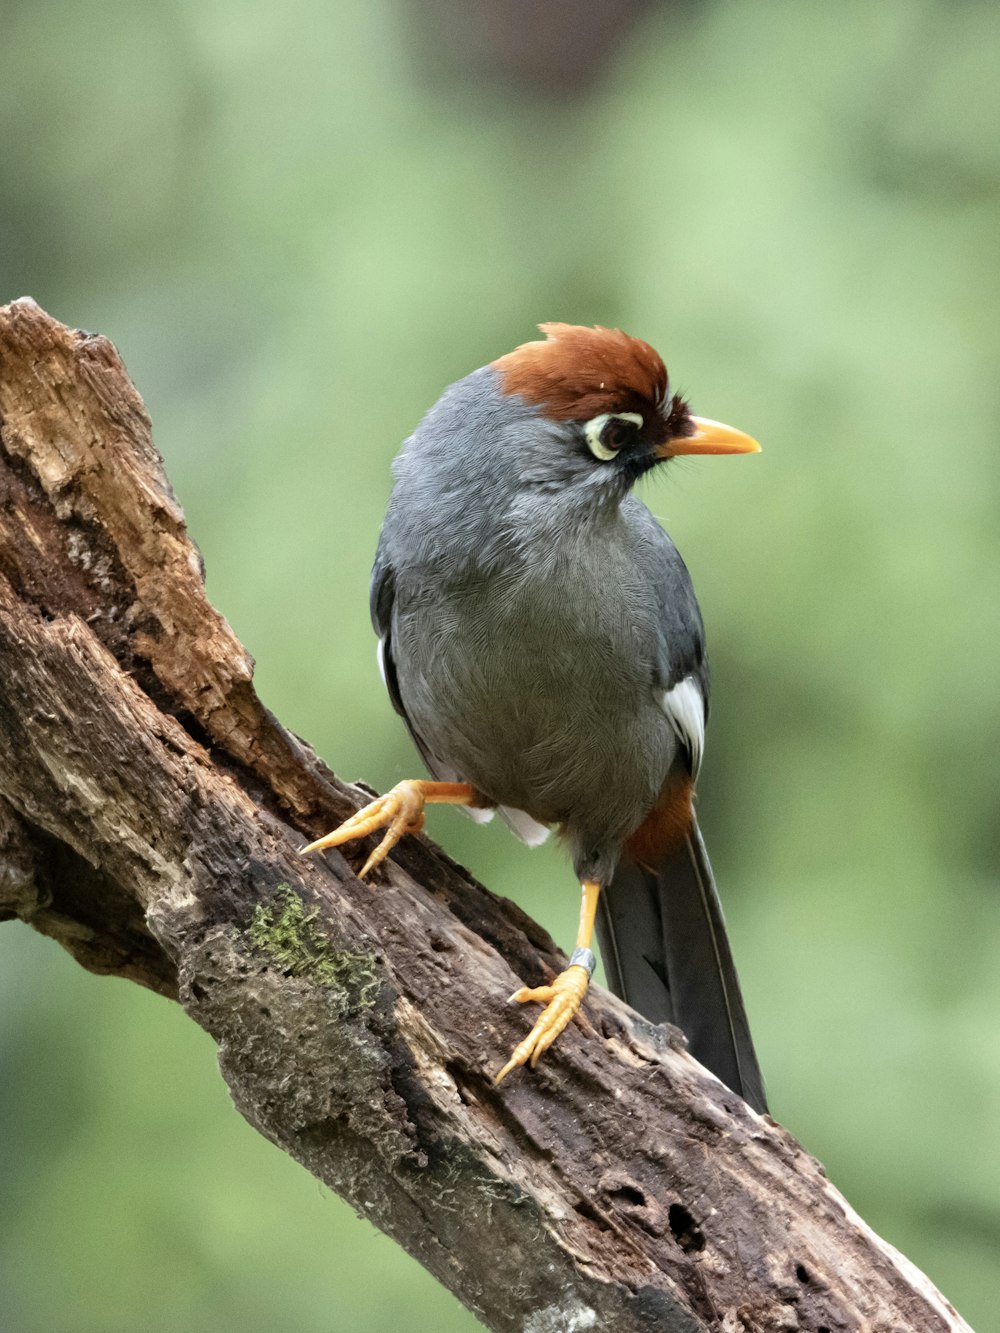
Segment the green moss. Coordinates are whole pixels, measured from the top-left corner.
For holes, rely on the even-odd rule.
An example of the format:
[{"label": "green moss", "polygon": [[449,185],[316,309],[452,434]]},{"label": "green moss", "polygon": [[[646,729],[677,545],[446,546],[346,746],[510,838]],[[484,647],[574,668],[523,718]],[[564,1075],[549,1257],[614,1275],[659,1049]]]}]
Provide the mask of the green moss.
[{"label": "green moss", "polygon": [[308,978],[337,992],[345,1008],[366,1009],[373,1005],[380,985],[380,979],[374,955],[337,949],[332,940],[317,923],[318,909],[306,910],[301,898],[289,884],[280,884],[270,904],[258,904],[243,935],[251,951],[288,976]]}]

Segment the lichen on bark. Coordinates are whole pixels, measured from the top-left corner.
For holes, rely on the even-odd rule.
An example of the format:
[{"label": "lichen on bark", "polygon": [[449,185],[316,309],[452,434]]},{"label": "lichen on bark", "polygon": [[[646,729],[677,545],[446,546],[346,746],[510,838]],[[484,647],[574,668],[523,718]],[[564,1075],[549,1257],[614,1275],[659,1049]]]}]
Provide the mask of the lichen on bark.
[{"label": "lichen on bark", "polygon": [[324,927],[318,905],[307,909],[302,899],[289,883],[279,884],[271,902],[257,903],[243,935],[251,952],[266,959],[270,965],[287,977],[305,977],[335,993],[342,1009],[363,1012],[376,1002],[381,981],[374,953],[356,952],[337,946]]}]

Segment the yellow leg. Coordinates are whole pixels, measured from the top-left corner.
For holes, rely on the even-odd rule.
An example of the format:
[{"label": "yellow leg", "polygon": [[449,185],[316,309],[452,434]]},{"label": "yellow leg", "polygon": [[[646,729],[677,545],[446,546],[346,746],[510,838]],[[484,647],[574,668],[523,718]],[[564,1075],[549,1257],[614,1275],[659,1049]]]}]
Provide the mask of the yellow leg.
[{"label": "yellow leg", "polygon": [[470,784],[408,780],[401,782],[350,818],[335,830],[302,849],[302,854],[320,851],[360,838],[385,827],[386,833],[361,870],[359,877],[363,877],[384,859],[404,834],[420,832],[424,824],[424,807],[426,803],[476,804],[476,791]]},{"label": "yellow leg", "polygon": [[496,1076],[495,1083],[499,1083],[511,1070],[528,1062],[534,1067],[540,1057],[554,1042],[580,1007],[594,969],[594,956],[590,949],[600,888],[595,881],[585,881],[582,886],[582,896],[580,920],[575,949],[569,967],[558,975],[550,985],[533,988],[522,987],[512,995],[511,1000],[519,1003],[535,1001],[546,1005],[528,1036],[518,1044],[507,1063]]}]

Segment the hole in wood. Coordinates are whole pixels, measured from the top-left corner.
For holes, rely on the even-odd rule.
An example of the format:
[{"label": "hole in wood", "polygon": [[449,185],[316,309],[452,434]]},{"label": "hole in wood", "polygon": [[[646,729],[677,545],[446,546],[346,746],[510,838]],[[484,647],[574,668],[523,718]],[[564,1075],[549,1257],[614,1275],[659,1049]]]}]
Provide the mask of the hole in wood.
[{"label": "hole in wood", "polygon": [[637,1207],[644,1207],[647,1201],[643,1191],[637,1186],[630,1184],[623,1184],[609,1193],[612,1197],[628,1206]]},{"label": "hole in wood", "polygon": [[704,1235],[685,1206],[678,1203],[670,1204],[668,1212],[668,1220],[671,1232],[681,1249],[687,1253],[699,1252],[705,1248],[706,1241]]}]

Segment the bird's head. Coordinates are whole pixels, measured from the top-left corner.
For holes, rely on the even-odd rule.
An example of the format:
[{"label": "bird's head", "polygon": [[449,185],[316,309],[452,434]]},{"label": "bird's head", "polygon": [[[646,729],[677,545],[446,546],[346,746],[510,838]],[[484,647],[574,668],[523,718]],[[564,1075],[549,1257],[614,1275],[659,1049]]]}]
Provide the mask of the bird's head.
[{"label": "bird's head", "polygon": [[534,406],[554,426],[553,437],[563,449],[574,454],[577,468],[589,470],[612,489],[629,487],[640,476],[660,462],[682,454],[730,454],[757,452],[760,446],[746,434],[718,422],[692,415],[683,397],[671,391],[666,368],[658,353],[646,343],[617,329],[548,323],[539,325],[547,340],[527,342],[492,363],[505,395],[515,395]]},{"label": "bird's head", "polygon": [[445,548],[451,560],[463,551],[480,563],[530,537],[544,542],[583,529],[600,515],[614,515],[638,478],[661,462],[682,454],[757,452],[758,443],[738,430],[691,414],[682,396],[671,391],[664,362],[648,344],[615,329],[549,323],[539,326],[547,339],[526,343],[447,388],[404,445],[393,466],[397,482],[391,506],[391,529],[410,557],[431,560]]}]

